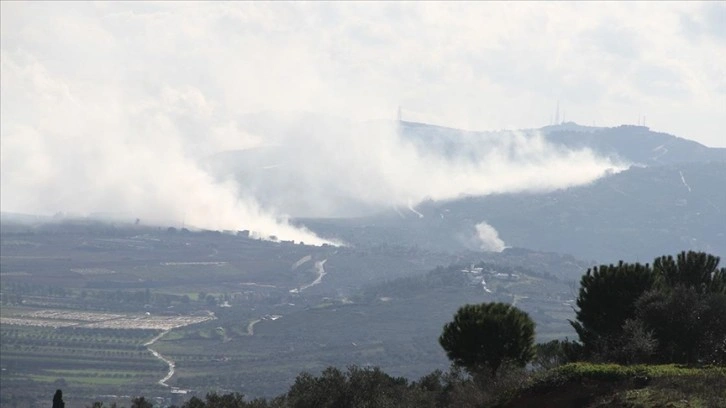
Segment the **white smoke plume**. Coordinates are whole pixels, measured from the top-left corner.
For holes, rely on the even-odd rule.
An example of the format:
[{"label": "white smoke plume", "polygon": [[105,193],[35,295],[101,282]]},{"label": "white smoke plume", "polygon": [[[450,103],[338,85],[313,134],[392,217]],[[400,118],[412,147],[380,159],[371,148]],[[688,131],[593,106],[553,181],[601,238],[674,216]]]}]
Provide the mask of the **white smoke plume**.
[{"label": "white smoke plume", "polygon": [[[410,207],[426,199],[443,200],[462,196],[523,191],[545,191],[587,183],[611,171],[623,169],[621,165],[596,156],[589,150],[572,151],[548,144],[538,132],[517,132],[507,131],[469,136],[453,133],[458,153],[448,155],[417,140],[417,135],[402,138],[394,121],[358,123],[341,120],[329,120],[309,115],[300,115],[289,120],[294,131],[278,131],[271,125],[255,126],[255,131],[274,136],[275,143],[285,148],[261,149],[268,161],[256,162],[253,154],[236,156],[232,167],[249,179],[242,190],[268,204],[298,216],[335,216],[356,215],[350,207],[354,204],[366,209],[395,205]],[[231,170],[217,172],[230,175]],[[262,180],[257,185],[252,180]]]},{"label": "white smoke plume", "polygon": [[[259,235],[319,244],[327,241],[304,229],[291,226],[286,215],[340,216],[352,213],[349,204],[373,210],[392,204],[407,206],[425,199],[446,199],[463,195],[562,188],[589,182],[621,167],[586,151],[564,151],[547,144],[536,134],[509,132],[459,141],[469,157],[444,156],[399,135],[396,121],[368,120],[393,117],[400,100],[416,100],[416,88],[427,84],[410,80],[427,76],[425,70],[401,77],[401,72],[419,67],[418,60],[386,60],[382,52],[405,56],[398,47],[426,57],[430,50],[401,43],[388,50],[375,37],[375,30],[347,25],[356,10],[387,14],[358,4],[347,10],[325,5],[248,3],[20,3],[2,2],[1,42],[0,207],[2,211],[40,214],[69,213],[125,213],[149,223],[184,224],[204,228],[254,231]],[[230,169],[245,169],[248,173],[219,172],[220,152],[235,150],[249,153],[243,160],[261,158],[262,146],[277,151],[274,160],[253,165],[233,158]],[[447,72],[437,89],[447,89],[455,72]],[[455,68],[458,56],[438,56],[436,65],[449,58]],[[292,113],[301,111],[324,112],[324,117]],[[252,120],[262,110],[268,119]],[[473,102],[462,98],[458,106]]]},{"label": "white smoke plume", "polygon": [[[285,217],[260,207],[253,198],[240,197],[236,182],[216,180],[198,165],[199,157],[222,148],[242,148],[255,143],[255,139],[231,127],[208,126],[206,122],[213,109],[199,92],[193,90],[181,91],[164,88],[156,98],[129,99],[121,90],[110,87],[76,87],[53,75],[32,58],[22,66],[2,55],[2,89],[4,101],[32,101],[32,110],[25,113],[30,120],[20,121],[10,113],[3,113],[2,134],[1,206],[3,211],[39,214],[62,212],[86,215],[99,212],[128,214],[149,223],[172,225],[183,224],[200,228],[237,230],[248,229],[254,235],[265,239],[271,236],[314,244],[332,243],[304,229],[291,226]],[[194,127],[201,129],[207,137],[198,146],[184,134]]]},{"label": "white smoke plume", "polygon": [[499,236],[497,230],[486,222],[482,222],[475,225],[477,236],[481,250],[489,252],[502,252],[506,247],[504,241]]}]

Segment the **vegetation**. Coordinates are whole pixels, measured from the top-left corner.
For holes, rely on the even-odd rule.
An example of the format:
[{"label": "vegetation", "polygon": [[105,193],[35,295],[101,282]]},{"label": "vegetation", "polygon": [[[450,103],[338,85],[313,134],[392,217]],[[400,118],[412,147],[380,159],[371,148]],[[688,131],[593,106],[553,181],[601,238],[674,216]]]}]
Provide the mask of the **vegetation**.
[{"label": "vegetation", "polygon": [[726,402],[726,369],[722,367],[696,368],[671,364],[665,365],[621,365],[617,364],[580,362],[567,364],[559,367],[532,375],[526,384],[512,392],[503,407],[525,407],[529,406],[550,407],[622,407],[641,408],[661,406],[666,407],[722,407]]},{"label": "vegetation", "polygon": [[628,363],[636,362],[683,363],[706,363],[725,364],[726,357],[726,268],[718,269],[719,258],[709,254],[690,251],[680,253],[675,260],[672,256],[659,257],[654,262],[652,268],[648,265],[620,263],[588,270],[582,279],[577,303],[576,321],[571,322],[584,346],[584,352],[590,359]]},{"label": "vegetation", "polygon": [[[446,408],[491,407],[516,408],[533,406],[566,408],[595,407],[620,407],[643,408],[656,406],[691,407],[722,407],[726,402],[726,369],[722,367],[697,368],[674,365],[631,365],[580,363],[570,363],[545,371],[527,372],[512,366],[505,368],[496,378],[484,375],[475,377],[467,376],[454,366],[447,372],[436,371],[412,382],[404,378],[391,376],[377,368],[349,367],[345,372],[331,366],[317,376],[306,373],[300,374],[287,392],[273,399],[248,399],[241,393],[218,394],[214,392],[207,393],[205,397],[193,397],[181,404],[181,408],[375,408],[381,407],[422,408]],[[131,408],[150,408],[150,403],[141,396],[132,401]],[[105,404],[98,402],[88,408],[103,408]]]},{"label": "vegetation", "polygon": [[579,309],[576,313],[576,321],[572,323],[587,353],[592,354],[600,353],[604,354],[613,352],[620,349],[619,341],[625,334],[624,322],[635,317],[635,302],[647,291],[654,287],[655,277],[649,265],[633,264],[627,264],[621,261],[618,265],[604,265],[587,270],[581,281],[581,285],[576,304]]},{"label": "vegetation", "polygon": [[528,314],[510,305],[502,303],[483,303],[485,304],[463,306],[456,314],[453,321],[445,325],[439,341],[453,364],[466,368],[471,374],[489,370],[494,374],[504,362],[510,362],[518,366],[523,367],[534,358],[535,353],[534,342],[534,323]]},{"label": "vegetation", "polygon": [[662,256],[655,259],[653,266],[656,276],[659,278],[661,286],[664,290],[681,286],[693,288],[699,293],[726,293],[726,268],[717,269],[720,259],[717,257],[703,252],[685,251],[677,255],[676,260],[671,256]]}]

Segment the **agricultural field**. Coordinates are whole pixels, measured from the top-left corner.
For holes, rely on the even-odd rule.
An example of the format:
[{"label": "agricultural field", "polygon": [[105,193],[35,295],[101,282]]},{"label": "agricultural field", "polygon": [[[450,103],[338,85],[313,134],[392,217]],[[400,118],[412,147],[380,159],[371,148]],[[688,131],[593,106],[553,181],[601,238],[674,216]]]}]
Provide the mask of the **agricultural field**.
[{"label": "agricultural field", "polygon": [[67,389],[71,395],[95,395],[100,388],[104,393],[122,395],[137,390],[141,391],[143,384],[153,384],[164,375],[168,367],[152,355],[145,345],[159,331],[148,329],[108,329],[65,326],[34,326],[2,323],[0,330],[2,365],[2,389],[3,405],[12,401],[29,404],[46,395],[52,387]]},{"label": "agricultural field", "polygon": [[[0,354],[2,358],[2,381],[4,390],[14,390],[16,385],[24,391],[21,397],[32,397],[36,392],[39,399],[50,386],[62,387],[73,395],[94,394],[103,389],[108,394],[123,395],[133,390],[143,390],[147,384],[155,384],[169,372],[169,365],[152,347],[157,340],[173,329],[195,324],[214,319],[212,314],[185,316],[153,316],[149,313],[137,314],[108,313],[54,309],[39,309],[26,307],[4,306],[0,314]],[[3,398],[16,398],[15,391],[3,391]]]},{"label": "agricultural field", "polygon": [[73,311],[54,309],[36,309],[17,307],[6,307],[0,313],[0,324],[6,326],[31,326],[57,328],[64,327],[108,329],[155,330],[168,330],[202,322],[208,320],[213,319],[213,315],[201,316],[153,316],[149,313],[145,314],[121,314],[93,312]]}]

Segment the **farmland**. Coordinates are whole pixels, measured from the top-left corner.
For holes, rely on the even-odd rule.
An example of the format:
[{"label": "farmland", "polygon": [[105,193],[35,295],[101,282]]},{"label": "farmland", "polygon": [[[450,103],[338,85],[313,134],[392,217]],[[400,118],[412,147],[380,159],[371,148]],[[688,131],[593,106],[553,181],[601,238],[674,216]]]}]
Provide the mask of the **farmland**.
[{"label": "farmland", "polygon": [[157,330],[167,330],[197,323],[212,319],[212,316],[154,316],[143,314],[117,314],[47,309],[13,308],[6,308],[0,315],[0,325],[13,325],[47,327],[55,328],[66,327],[110,329]]}]

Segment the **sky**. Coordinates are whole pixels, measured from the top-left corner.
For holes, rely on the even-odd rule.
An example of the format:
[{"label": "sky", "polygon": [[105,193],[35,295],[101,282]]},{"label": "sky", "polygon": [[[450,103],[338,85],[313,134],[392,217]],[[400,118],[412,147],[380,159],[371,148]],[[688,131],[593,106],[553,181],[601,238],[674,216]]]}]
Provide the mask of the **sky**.
[{"label": "sky", "polygon": [[[726,2],[153,2],[0,2],[0,78],[1,210],[38,213],[110,211],[144,215],[145,219],[176,221],[180,218],[212,228],[252,225],[263,234],[300,234],[310,242],[323,242],[311,233],[295,229],[279,209],[265,207],[232,180],[222,180],[206,171],[199,161],[223,150],[251,148],[269,142],[267,134],[241,128],[239,118],[254,112],[314,112],[355,121],[394,119],[400,106],[404,119],[472,130],[537,128],[552,123],[558,101],[561,119],[596,126],[644,123],[654,130],[669,133],[715,147],[726,147]],[[390,135],[371,138],[344,129],[320,131],[313,140],[329,155],[312,153],[303,163],[320,162],[303,173],[313,178],[343,170],[351,184],[367,178],[363,188],[344,190],[347,194],[379,204],[396,191],[395,203],[417,202],[426,197],[448,198],[467,192],[487,193],[526,189],[537,183],[521,182],[534,174],[554,174],[569,162],[588,167],[584,180],[563,180],[553,189],[590,181],[620,165],[592,157],[591,152],[557,152],[539,142],[529,147],[532,159],[544,153],[549,160],[528,172],[499,156],[501,167],[519,173],[519,184],[492,174],[493,169],[443,162],[432,170],[436,183],[402,170],[423,169],[422,160],[430,160]],[[452,191],[445,178],[452,172],[465,182],[462,191]],[[370,172],[348,171],[350,162],[364,168],[371,157],[379,164]],[[332,158],[336,137],[355,147]],[[379,149],[406,150],[402,160]],[[315,191],[326,191],[330,184],[316,184]],[[492,181],[481,189],[482,180]]]}]

